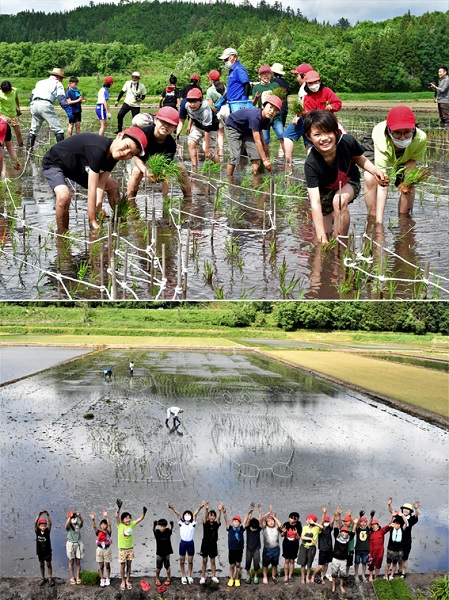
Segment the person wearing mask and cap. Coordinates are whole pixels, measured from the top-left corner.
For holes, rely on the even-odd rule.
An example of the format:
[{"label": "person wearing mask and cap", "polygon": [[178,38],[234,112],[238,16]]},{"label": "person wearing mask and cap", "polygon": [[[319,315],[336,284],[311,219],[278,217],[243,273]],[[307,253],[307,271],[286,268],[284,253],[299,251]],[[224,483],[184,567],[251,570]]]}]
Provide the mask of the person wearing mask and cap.
[{"label": "person wearing mask and cap", "polygon": [[226,93],[216,106],[219,110],[219,118],[225,123],[230,113],[230,109],[229,104],[225,104],[226,102],[241,101],[248,101],[251,91],[251,84],[247,69],[240,63],[236,49],[229,47],[224,50],[219,59],[224,61],[224,66],[228,73],[227,89]]},{"label": "person wearing mask and cap", "polygon": [[[306,144],[306,140],[304,136],[304,119],[305,113],[296,114],[292,121],[284,131],[284,149],[287,168],[291,171],[292,160],[294,148],[294,142],[297,142],[302,136],[304,140],[304,144]],[[298,101],[303,107],[304,103],[304,98],[307,92],[305,90],[305,74],[313,70],[312,66],[306,63],[302,63],[296,67],[296,69],[289,71],[293,74],[295,74],[299,86],[298,95]]]},{"label": "person wearing mask and cap", "polygon": [[[427,144],[427,134],[416,126],[416,120],[413,112],[408,106],[397,106],[390,110],[385,121],[381,122],[374,127],[370,137],[364,139],[362,143],[365,150],[364,155],[374,163],[376,167],[384,170],[394,165],[404,167],[403,171],[399,172],[394,183],[400,190],[398,209],[399,215],[408,215],[413,207],[415,195],[415,188],[399,188],[404,178],[404,171],[414,169],[418,161],[424,160]],[[374,217],[377,224],[382,224],[388,193],[388,187],[379,186],[375,178],[369,173],[365,173],[364,177],[365,187],[365,201],[369,216]]]},{"label": "person wearing mask and cap", "polygon": [[116,102],[115,103],[115,107],[117,107],[122,96],[125,95],[125,100],[118,114],[117,120],[118,122],[118,129],[113,133],[117,134],[121,132],[123,128],[123,120],[127,113],[131,111],[133,117],[137,115],[140,111],[141,102],[143,101],[146,95],[146,88],[140,81],[140,74],[138,71],[134,71],[131,76],[131,80],[125,82],[122,89],[119,94]]},{"label": "person wearing mask and cap", "polygon": [[[136,208],[135,202],[141,180],[145,176],[153,183],[157,183],[150,170],[146,165],[148,158],[153,155],[160,154],[165,155],[169,160],[174,160],[176,152],[176,141],[172,136],[180,122],[180,117],[178,111],[172,107],[163,107],[158,110],[153,119],[151,115],[147,115],[148,119],[146,121],[139,122],[139,126],[146,137],[147,143],[146,150],[143,156],[134,158],[134,168],[128,183],[127,192],[128,202]],[[177,163],[181,172],[180,177],[180,183],[184,197],[188,197],[192,196],[190,180],[186,168],[182,163]],[[168,196],[168,182],[162,181],[162,192],[163,196]]]},{"label": "person wearing mask and cap", "polygon": [[50,128],[55,135],[57,143],[64,139],[64,130],[55,111],[54,105],[57,100],[62,108],[65,110],[69,118],[72,116],[72,111],[65,96],[65,91],[61,81],[65,78],[64,70],[56,68],[49,72],[50,76],[46,79],[37,82],[30,96],[30,111],[32,118],[30,130],[27,145],[27,150],[32,150],[36,139],[44,122],[47,122]]},{"label": "person wearing mask and cap", "polygon": [[180,118],[176,132],[177,138],[181,134],[185,121],[187,118],[186,100],[188,92],[193,89],[199,89],[202,94],[202,89],[199,83],[200,79],[199,75],[194,73],[190,77],[189,83],[184,86],[181,91],[181,101],[179,109],[179,118]]},{"label": "person wearing mask and cap", "polygon": [[109,201],[112,209],[114,201],[119,198],[117,193],[112,201],[110,192],[113,188],[112,181],[108,176],[119,160],[129,160],[134,156],[144,156],[147,140],[141,129],[135,127],[131,127],[120,133],[115,140],[97,134],[85,133],[70,137],[51,147],[42,160],[43,173],[56,197],[56,221],[58,233],[68,229],[69,223],[69,211],[71,200],[70,190],[67,183],[68,179],[77,183],[88,190],[87,209],[90,228],[94,230],[98,229],[97,215],[101,210],[101,204],[105,188],[108,193]]},{"label": "person wearing mask and cap", "polygon": [[[258,74],[260,82],[253,85],[252,90],[253,105],[261,108],[267,96],[272,95],[275,89],[279,88],[278,84],[272,81],[273,72],[268,65],[263,65],[258,69]],[[270,120],[270,127],[263,130],[264,139],[268,148],[271,140],[270,135],[271,126],[274,129],[276,136],[279,141],[283,156],[284,140],[283,142],[284,129],[279,112],[275,117]],[[281,108],[284,102],[281,99]]]}]

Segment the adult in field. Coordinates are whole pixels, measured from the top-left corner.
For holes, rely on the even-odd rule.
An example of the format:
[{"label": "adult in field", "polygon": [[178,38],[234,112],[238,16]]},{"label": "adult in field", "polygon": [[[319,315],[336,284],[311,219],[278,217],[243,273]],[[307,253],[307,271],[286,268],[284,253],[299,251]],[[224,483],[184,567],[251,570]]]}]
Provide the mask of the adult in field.
[{"label": "adult in field", "polygon": [[437,102],[441,126],[449,128],[449,83],[448,68],[445,66],[441,66],[438,71],[439,80],[438,85],[431,83],[429,87],[436,92],[435,102]]},{"label": "adult in field", "polygon": [[97,214],[101,209],[102,198],[107,185],[112,188],[112,181],[109,176],[111,171],[119,160],[129,160],[134,156],[144,154],[147,143],[146,137],[138,127],[131,127],[120,133],[115,140],[96,134],[85,133],[70,137],[51,147],[42,160],[43,173],[56,196],[56,221],[58,232],[62,232],[68,229],[69,223],[69,212],[71,196],[67,180],[74,181],[88,190],[87,209],[90,228],[94,230],[98,229]]},{"label": "adult in field", "polygon": [[133,118],[140,112],[141,103],[144,99],[146,95],[146,88],[140,81],[140,72],[134,71],[131,76],[131,80],[125,82],[121,90],[115,103],[115,107],[117,107],[121,99],[125,94],[125,100],[118,114],[118,128],[114,133],[116,134],[121,132],[123,128],[123,120],[127,113],[131,111]]},{"label": "adult in field", "polygon": [[62,82],[65,77],[64,70],[56,68],[49,72],[50,76],[46,79],[37,82],[31,94],[30,110],[32,118],[27,146],[30,151],[33,148],[37,137],[44,122],[46,121],[55,136],[58,143],[64,139],[64,130],[55,111],[54,105],[57,100],[62,108],[65,110],[69,118],[73,115],[65,95],[65,91]]},{"label": "adult in field", "polygon": [[19,122],[19,118],[21,114],[20,104],[17,89],[11,85],[10,81],[4,80],[0,85],[0,118],[3,118],[14,131],[16,135],[19,148],[23,147],[23,140]]},{"label": "adult in field", "polygon": [[[417,161],[422,161],[425,155],[427,143],[427,137],[425,132],[416,127],[416,120],[413,112],[408,106],[397,106],[388,112],[387,119],[374,127],[370,138],[363,140],[364,155],[373,162],[377,168],[384,170],[390,167],[403,167],[402,171],[396,174],[395,187],[400,186],[404,178],[405,171],[415,169]],[[375,217],[376,223],[382,224],[384,212],[388,194],[388,186],[379,186],[375,178],[366,171],[364,176],[365,186],[365,200],[369,215]],[[398,207],[398,215],[407,215],[412,210],[415,196],[415,187],[409,187],[400,192]]]},{"label": "adult in field", "polygon": [[225,123],[230,114],[229,104],[224,104],[225,101],[229,102],[238,101],[247,101],[251,93],[251,84],[247,69],[241,63],[238,59],[237,49],[229,47],[224,50],[219,59],[224,61],[224,66],[228,73],[227,89],[222,101],[223,105],[219,107],[219,118]]}]

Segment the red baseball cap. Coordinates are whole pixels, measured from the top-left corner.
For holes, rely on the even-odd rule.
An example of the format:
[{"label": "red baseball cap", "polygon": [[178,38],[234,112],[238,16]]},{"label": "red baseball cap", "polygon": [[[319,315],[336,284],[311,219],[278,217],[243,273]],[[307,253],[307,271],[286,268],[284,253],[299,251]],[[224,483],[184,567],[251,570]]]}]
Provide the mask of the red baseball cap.
[{"label": "red baseball cap", "polygon": [[139,156],[143,156],[145,154],[145,150],[147,145],[147,137],[139,127],[134,126],[127,128],[123,131],[123,136],[129,137],[135,141],[140,148]]},{"label": "red baseball cap", "polygon": [[38,523],[39,524],[47,524],[47,520],[44,518],[39,518]]},{"label": "red baseball cap", "polygon": [[76,515],[75,511],[69,511],[67,514],[67,518],[71,518]]},{"label": "red baseball cap", "polygon": [[361,517],[360,519],[361,523],[362,521],[364,522],[368,522],[368,519],[365,517]]},{"label": "red baseball cap", "polygon": [[301,63],[303,64],[298,65],[296,69],[295,70],[291,70],[290,72],[296,74],[305,74],[310,71],[314,69],[313,68],[311,65],[305,63]]},{"label": "red baseball cap", "polygon": [[114,80],[112,76],[106,76],[104,79],[104,83],[108,83],[112,84],[114,81]]},{"label": "red baseball cap", "polygon": [[0,143],[3,143],[5,140],[7,132],[7,123],[4,119],[0,119]]},{"label": "red baseball cap", "polygon": [[211,80],[218,81],[220,78],[220,72],[217,70],[211,70],[208,74],[208,78],[213,79]]},{"label": "red baseball cap", "polygon": [[265,99],[263,104],[269,103],[271,104],[280,110],[282,107],[282,100],[277,96],[274,95],[270,95]]},{"label": "red baseball cap", "polygon": [[352,520],[350,516],[346,516],[343,518],[343,522],[350,522]]},{"label": "red baseball cap", "polygon": [[202,92],[200,88],[193,88],[187,93],[186,100],[199,100],[203,98]]},{"label": "red baseball cap", "polygon": [[273,72],[270,66],[266,65],[262,65],[258,70],[258,74],[260,75],[262,73],[267,72],[271,73]]},{"label": "red baseball cap", "polygon": [[372,520],[372,525],[376,524],[379,525],[379,521],[377,520]]},{"label": "red baseball cap", "polygon": [[306,516],[306,520],[310,519],[311,520],[314,522],[317,522],[317,516],[314,514],[308,514],[310,515]]},{"label": "red baseball cap", "polygon": [[197,74],[193,74],[190,76],[190,80],[193,80],[191,79],[198,81],[200,80],[200,78]]},{"label": "red baseball cap", "polygon": [[238,515],[234,515],[236,516],[233,516],[232,520],[237,520],[241,523],[242,521],[240,516]]},{"label": "red baseball cap", "polygon": [[324,518],[324,522],[330,522],[331,518],[330,520],[330,516],[326,515]]},{"label": "red baseball cap", "polygon": [[179,123],[179,114],[177,110],[172,107],[164,107],[159,109],[155,116],[155,117],[168,123],[177,126]]},{"label": "red baseball cap", "polygon": [[306,72],[304,79],[306,83],[312,82],[315,81],[320,80],[320,76],[318,72],[314,70],[313,70]]},{"label": "red baseball cap", "polygon": [[405,106],[397,106],[389,111],[386,121],[388,126],[391,130],[410,129],[414,129],[416,125],[416,121],[415,116],[413,112],[409,107]]},{"label": "red baseball cap", "polygon": [[349,527],[345,526],[343,526],[340,530],[341,532],[345,531],[343,532],[348,532],[349,534]]}]

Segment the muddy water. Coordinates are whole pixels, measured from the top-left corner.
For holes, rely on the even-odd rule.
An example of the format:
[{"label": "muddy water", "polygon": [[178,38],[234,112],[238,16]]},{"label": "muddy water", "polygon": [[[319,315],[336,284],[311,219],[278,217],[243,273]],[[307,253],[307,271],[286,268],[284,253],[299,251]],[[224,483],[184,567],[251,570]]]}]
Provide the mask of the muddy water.
[{"label": "muddy water", "polygon": [[[269,232],[264,240],[261,231],[269,229],[269,218],[263,216],[264,201],[269,208],[270,200],[265,175],[253,180],[247,169],[238,173],[233,186],[225,188],[223,202],[213,211],[215,191],[208,181],[226,183],[222,173],[196,175],[193,182],[193,199],[182,204],[181,235],[184,255],[188,229],[190,233],[188,263],[182,270],[188,275],[185,295],[179,288],[178,237],[176,227],[163,206],[160,186],[140,190],[137,202],[142,221],[128,219],[121,227],[119,249],[121,256],[118,262],[118,298],[147,299],[155,296],[160,288],[152,289],[148,282],[149,263],[135,249],[147,248],[145,219],[150,219],[153,205],[158,226],[157,255],[162,257],[162,244],[165,244],[167,285],[163,295],[168,299],[184,297],[191,300],[222,298],[229,299],[271,299],[294,298],[318,299],[365,298],[420,298],[423,291],[411,283],[429,261],[431,273],[441,278],[449,276],[449,262],[447,224],[449,219],[448,170],[448,135],[432,127],[428,118],[421,126],[429,131],[428,159],[433,168],[430,180],[419,188],[412,218],[397,218],[397,193],[393,190],[387,205],[383,230],[376,233],[374,241],[388,249],[382,264],[385,273],[397,280],[391,284],[384,284],[382,292],[374,280],[363,277],[352,289],[344,290],[343,247],[323,252],[313,245],[313,232],[303,180],[304,151],[301,144],[296,146],[293,176],[287,179],[282,175],[284,166],[281,160],[275,161],[277,201],[276,237]],[[0,218],[4,252],[0,260],[0,299],[100,298],[101,273],[100,253],[103,253],[103,282],[108,287],[108,240],[94,243],[97,238],[86,239],[86,196],[84,190],[79,190],[71,205],[69,240],[56,242],[53,236],[55,218],[53,197],[41,173],[40,158],[53,140],[44,133],[34,157],[19,181],[16,199],[18,209],[15,214],[9,201],[6,218]],[[352,231],[355,235],[352,257],[362,249],[362,234],[371,230],[366,224],[366,209],[362,194],[351,206]],[[348,131],[361,138],[380,118],[347,112],[341,116]],[[124,190],[131,166],[120,162],[114,172]],[[373,266],[361,259],[356,263],[361,269],[380,269],[380,255],[376,251]],[[65,278],[66,290],[55,278],[58,269]],[[230,253],[230,225],[234,230],[234,252]],[[265,182],[265,193],[247,191]],[[449,280],[440,279],[439,283],[445,290],[449,290]],[[124,269],[126,247],[129,253],[127,276]],[[23,227],[20,200],[25,209],[25,228]],[[449,298],[449,292],[439,291],[439,298]],[[12,223],[9,217],[15,215],[19,221]],[[174,197],[179,196],[180,190],[174,187]],[[126,279],[129,289],[120,286]],[[435,288],[429,288],[430,298]],[[274,144],[273,155],[278,153]]]},{"label": "muddy water", "polygon": [[[88,515],[107,509],[114,522],[115,498],[123,498],[123,509],[139,517],[143,504],[148,507],[147,518],[135,531],[136,547],[135,574],[153,572],[155,557],[152,521],[159,518],[174,518],[165,504],[168,500],[179,510],[196,509],[204,498],[214,507],[222,500],[230,513],[244,515],[251,501],[261,502],[265,513],[271,504],[282,521],[295,509],[304,517],[311,512],[320,514],[321,506],[351,508],[354,514],[375,509],[382,525],[388,521],[386,500],[391,494],[395,506],[418,499],[422,502],[420,521],[414,530],[410,565],[414,572],[447,568],[448,542],[448,433],[347,390],[254,354],[180,352],[109,351],[72,362],[0,389],[2,472],[0,503],[2,509],[1,576],[35,576],[38,568],[34,547],[33,522],[38,510],[49,509],[54,523],[52,539],[56,575],[68,575],[64,549],[66,512],[74,508],[84,515],[85,568],[95,569],[95,545]],[[172,431],[165,426],[166,409],[173,404],[184,408],[180,430]],[[218,566],[224,574],[227,569],[226,533],[221,528]],[[101,371],[109,365],[115,373],[112,383],[104,382]],[[135,360],[134,378],[128,376],[128,361]],[[196,534],[197,551],[200,545],[202,529],[199,524]],[[175,530],[173,544],[176,558],[179,536]],[[113,574],[117,573],[116,549],[113,551]],[[177,561],[173,559],[173,574],[179,576]],[[195,573],[200,568],[200,558],[195,557]],[[95,415],[91,421],[83,417],[88,413]]]}]

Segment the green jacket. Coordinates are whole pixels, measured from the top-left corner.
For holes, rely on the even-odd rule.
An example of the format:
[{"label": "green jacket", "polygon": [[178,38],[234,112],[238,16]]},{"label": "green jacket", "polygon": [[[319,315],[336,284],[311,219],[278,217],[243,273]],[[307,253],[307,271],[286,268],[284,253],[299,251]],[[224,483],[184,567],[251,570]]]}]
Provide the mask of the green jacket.
[{"label": "green jacket", "polygon": [[385,133],[386,127],[386,120],[374,126],[372,133],[372,137],[374,144],[374,162],[377,167],[384,170],[388,167],[393,165],[397,159],[399,164],[403,164],[410,160],[423,161],[427,143],[427,136],[425,132],[417,128],[415,135],[411,143],[404,151],[399,160],[397,158],[393,141],[389,135]]}]

